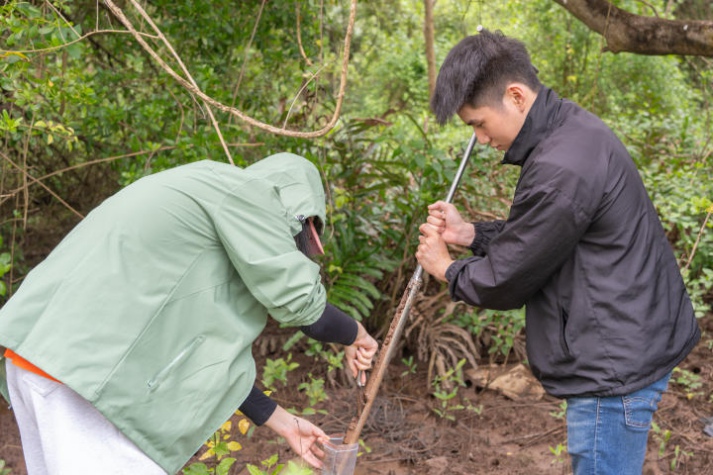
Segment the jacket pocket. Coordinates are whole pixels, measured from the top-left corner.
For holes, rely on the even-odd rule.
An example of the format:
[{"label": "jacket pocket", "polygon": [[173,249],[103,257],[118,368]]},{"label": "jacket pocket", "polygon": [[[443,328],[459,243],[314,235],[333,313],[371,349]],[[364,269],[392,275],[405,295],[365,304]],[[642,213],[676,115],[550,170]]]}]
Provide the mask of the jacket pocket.
[{"label": "jacket pocket", "polygon": [[172,371],[175,368],[189,358],[206,339],[205,335],[199,335],[189,342],[189,344],[180,352],[177,355],[169,364],[162,369],[152,378],[148,381],[147,385],[150,392],[154,391],[165,381]]},{"label": "jacket pocket", "polygon": [[563,308],[560,313],[560,345],[562,349],[564,354],[569,357],[571,355],[566,335],[568,322],[568,314]]}]

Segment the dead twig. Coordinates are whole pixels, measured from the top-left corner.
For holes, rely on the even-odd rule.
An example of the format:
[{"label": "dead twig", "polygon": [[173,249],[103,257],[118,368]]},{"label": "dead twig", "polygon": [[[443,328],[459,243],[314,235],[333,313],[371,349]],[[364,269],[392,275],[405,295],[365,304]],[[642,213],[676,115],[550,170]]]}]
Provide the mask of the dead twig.
[{"label": "dead twig", "polygon": [[684,272],[688,270],[693,259],[696,253],[697,248],[700,242],[702,236],[707,224],[710,217],[713,212],[713,206],[710,207],[712,208],[708,211],[699,231],[691,253],[683,270]]}]

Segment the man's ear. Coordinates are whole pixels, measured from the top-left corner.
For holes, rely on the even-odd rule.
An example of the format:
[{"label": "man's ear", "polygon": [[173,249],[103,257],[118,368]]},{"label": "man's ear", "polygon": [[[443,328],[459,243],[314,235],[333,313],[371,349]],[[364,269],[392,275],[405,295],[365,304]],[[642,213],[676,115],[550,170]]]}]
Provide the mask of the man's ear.
[{"label": "man's ear", "polygon": [[511,83],[506,89],[505,96],[505,100],[510,101],[520,112],[524,112],[527,108],[530,100],[529,88],[520,83]]}]

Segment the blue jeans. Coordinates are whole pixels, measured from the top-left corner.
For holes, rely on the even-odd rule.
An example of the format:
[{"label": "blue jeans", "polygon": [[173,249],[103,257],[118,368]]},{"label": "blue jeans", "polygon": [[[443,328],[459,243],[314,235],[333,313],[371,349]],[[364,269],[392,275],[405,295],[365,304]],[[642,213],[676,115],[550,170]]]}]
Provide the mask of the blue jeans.
[{"label": "blue jeans", "polygon": [[567,431],[568,447],[574,475],[641,475],[646,452],[648,435],[653,415],[671,376],[670,372],[665,377],[645,388],[623,396],[609,397],[577,397],[567,399]]}]

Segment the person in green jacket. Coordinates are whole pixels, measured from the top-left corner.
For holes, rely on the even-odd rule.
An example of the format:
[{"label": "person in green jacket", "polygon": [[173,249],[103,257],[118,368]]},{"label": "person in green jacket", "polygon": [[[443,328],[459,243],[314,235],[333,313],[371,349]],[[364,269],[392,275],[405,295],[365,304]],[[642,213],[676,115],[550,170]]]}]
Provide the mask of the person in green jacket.
[{"label": "person in green jacket", "polygon": [[346,363],[354,375],[369,369],[378,346],[362,325],[327,303],[319,266],[310,258],[321,251],[319,234],[326,217],[324,188],[317,167],[301,156],[283,153],[265,158],[246,168],[205,160],[147,176],[116,193],[87,215],[29,275],[0,311],[0,344],[6,348],[7,362],[0,361],[0,375],[20,429],[29,474],[172,474],[180,470],[210,436],[239,409],[258,425],[265,424],[286,439],[291,448],[313,467],[320,467],[326,433],[308,421],[290,414],[255,387],[256,369],[250,347],[266,326],[268,315],[283,325],[297,327],[315,339],[345,344]]}]

